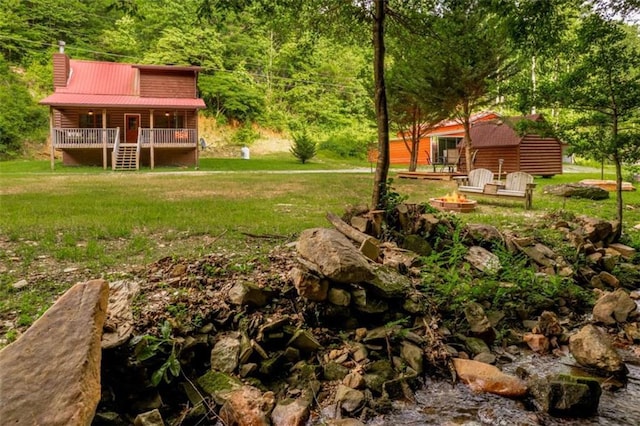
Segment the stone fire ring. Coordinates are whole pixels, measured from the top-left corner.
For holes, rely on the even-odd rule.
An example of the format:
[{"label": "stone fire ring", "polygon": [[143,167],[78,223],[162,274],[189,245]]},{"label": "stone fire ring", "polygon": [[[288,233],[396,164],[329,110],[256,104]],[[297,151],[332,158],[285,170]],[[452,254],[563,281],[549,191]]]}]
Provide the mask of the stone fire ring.
[{"label": "stone fire ring", "polygon": [[430,198],[429,201],[430,205],[435,208],[442,211],[454,212],[458,212],[465,213],[474,211],[478,202],[474,200],[454,201],[450,201],[440,198]]}]

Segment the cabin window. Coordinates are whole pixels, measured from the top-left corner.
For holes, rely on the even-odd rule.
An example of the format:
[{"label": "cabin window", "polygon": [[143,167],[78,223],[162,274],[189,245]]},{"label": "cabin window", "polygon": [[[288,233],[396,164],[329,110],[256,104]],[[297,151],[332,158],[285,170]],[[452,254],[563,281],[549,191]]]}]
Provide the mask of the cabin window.
[{"label": "cabin window", "polygon": [[154,115],[154,128],[185,128],[185,116],[180,114],[171,112],[158,115]]},{"label": "cabin window", "polygon": [[458,144],[463,138],[449,137],[439,137],[437,145],[437,158],[441,159],[443,162],[447,160],[447,154],[451,153],[450,149],[451,150],[456,150]]},{"label": "cabin window", "polygon": [[85,114],[79,114],[79,128],[102,128],[102,114]]}]

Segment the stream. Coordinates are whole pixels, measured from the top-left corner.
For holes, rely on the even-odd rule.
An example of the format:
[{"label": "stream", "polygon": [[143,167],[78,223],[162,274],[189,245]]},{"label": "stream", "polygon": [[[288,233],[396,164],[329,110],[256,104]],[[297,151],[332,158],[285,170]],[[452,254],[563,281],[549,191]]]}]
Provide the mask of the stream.
[{"label": "stream", "polygon": [[[463,425],[467,426],[484,425],[527,426],[541,425],[548,426],[590,426],[594,425],[613,426],[640,425],[640,365],[627,363],[629,381],[625,386],[615,391],[603,390],[597,415],[586,418],[565,418],[555,417],[528,409],[523,401],[513,400],[490,394],[475,393],[466,385],[459,383],[453,384],[444,382],[427,380],[423,389],[417,391],[415,395],[415,404],[401,403],[393,413],[376,417],[367,424],[376,426],[399,425],[440,425],[444,426]],[[516,368],[520,366],[539,376],[544,376],[554,373],[564,373],[589,377],[588,373],[570,365],[575,364],[572,357],[556,358],[550,356],[528,355],[504,367],[503,371],[514,374]]]}]

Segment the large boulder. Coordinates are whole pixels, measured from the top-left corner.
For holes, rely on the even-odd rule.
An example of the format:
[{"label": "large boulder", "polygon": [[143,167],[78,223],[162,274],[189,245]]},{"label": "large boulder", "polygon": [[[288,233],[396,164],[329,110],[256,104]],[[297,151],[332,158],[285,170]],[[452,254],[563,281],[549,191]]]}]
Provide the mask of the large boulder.
[{"label": "large boulder", "polygon": [[570,352],[579,364],[586,367],[603,371],[607,374],[621,374],[626,373],[626,367],[619,353],[616,351],[611,342],[607,337],[600,329],[593,325],[586,325],[577,333],[571,336],[569,342]]},{"label": "large boulder", "polygon": [[356,283],[366,281],[374,277],[366,257],[357,250],[348,238],[337,230],[322,228],[312,228],[302,232],[297,243],[297,250],[302,258],[314,264],[320,273],[333,281],[340,283]]},{"label": "large boulder", "polygon": [[543,193],[569,198],[578,198],[596,200],[609,199],[609,192],[604,189],[594,185],[590,185],[579,183],[567,183],[569,184],[548,185],[543,188]]},{"label": "large boulder", "polygon": [[109,286],[105,280],[94,280],[76,284],[58,299],[56,303],[17,340],[0,352],[0,417],[2,424],[83,425],[91,425],[101,394],[100,381],[101,347],[102,332],[108,306]]}]

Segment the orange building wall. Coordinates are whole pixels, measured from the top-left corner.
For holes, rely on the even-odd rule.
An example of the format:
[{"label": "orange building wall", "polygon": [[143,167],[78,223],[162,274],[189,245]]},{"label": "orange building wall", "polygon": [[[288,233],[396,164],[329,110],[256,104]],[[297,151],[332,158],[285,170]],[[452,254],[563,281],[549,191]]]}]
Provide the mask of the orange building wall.
[{"label": "orange building wall", "polygon": [[[404,164],[409,165],[411,156],[404,141],[400,140],[394,140],[389,143],[390,151],[390,164]],[[422,138],[420,141],[418,156],[418,165],[426,165],[431,164],[429,160],[430,144],[430,138]]]}]

